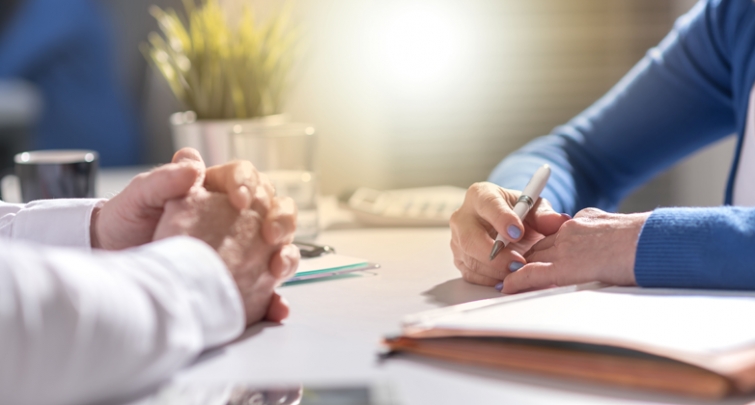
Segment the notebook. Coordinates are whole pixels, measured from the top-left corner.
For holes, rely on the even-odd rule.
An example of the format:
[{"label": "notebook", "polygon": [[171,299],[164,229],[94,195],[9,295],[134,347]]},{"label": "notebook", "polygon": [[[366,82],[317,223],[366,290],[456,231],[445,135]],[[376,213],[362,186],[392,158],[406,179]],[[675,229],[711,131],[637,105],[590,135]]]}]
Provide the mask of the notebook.
[{"label": "notebook", "polygon": [[324,254],[320,256],[311,258],[302,258],[295,274],[287,283],[345,274],[360,271],[375,269],[380,267],[378,264],[372,263],[364,259],[341,255],[333,253],[334,254]]},{"label": "notebook", "polygon": [[755,293],[682,290],[654,290],[612,287],[596,284],[589,284],[480,301],[436,310],[407,317],[404,322],[401,336],[384,339],[390,350],[543,374],[555,375],[715,398],[730,394],[755,392]]}]

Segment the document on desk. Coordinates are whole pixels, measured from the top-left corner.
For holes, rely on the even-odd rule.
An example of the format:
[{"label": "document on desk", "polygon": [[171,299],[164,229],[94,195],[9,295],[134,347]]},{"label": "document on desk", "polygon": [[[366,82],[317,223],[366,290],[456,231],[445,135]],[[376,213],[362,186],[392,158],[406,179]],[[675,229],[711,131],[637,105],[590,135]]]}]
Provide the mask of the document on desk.
[{"label": "document on desk", "polygon": [[344,274],[380,268],[378,264],[372,263],[367,260],[338,254],[325,254],[312,258],[302,258],[295,274],[287,283]]},{"label": "document on desk", "polygon": [[755,300],[755,294],[738,292],[714,292],[683,290],[646,290],[638,288],[596,287],[509,296],[446,308],[408,317],[404,324],[403,335],[396,339],[386,339],[386,344],[393,349],[461,361],[623,384],[711,397],[720,397],[731,393],[755,391]]}]

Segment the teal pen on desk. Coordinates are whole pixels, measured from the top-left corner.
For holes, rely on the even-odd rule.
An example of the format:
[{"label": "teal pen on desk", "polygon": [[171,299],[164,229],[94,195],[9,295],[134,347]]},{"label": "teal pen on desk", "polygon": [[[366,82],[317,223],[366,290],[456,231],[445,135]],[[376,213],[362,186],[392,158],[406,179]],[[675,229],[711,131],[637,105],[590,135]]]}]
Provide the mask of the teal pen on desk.
[{"label": "teal pen on desk", "polygon": [[[519,218],[523,221],[540,196],[547,183],[551,172],[550,167],[546,164],[539,168],[534,174],[526,186],[513,209]],[[498,234],[493,248],[490,255],[491,262],[497,255],[509,242],[501,237],[501,234]]]}]

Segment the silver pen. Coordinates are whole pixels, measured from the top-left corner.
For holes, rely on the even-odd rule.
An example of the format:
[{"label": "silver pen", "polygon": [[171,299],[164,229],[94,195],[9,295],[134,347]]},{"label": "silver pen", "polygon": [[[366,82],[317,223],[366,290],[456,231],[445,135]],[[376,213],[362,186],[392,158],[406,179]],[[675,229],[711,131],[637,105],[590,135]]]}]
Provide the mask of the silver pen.
[{"label": "silver pen", "polygon": [[[546,164],[539,168],[534,174],[524,189],[513,209],[519,218],[523,221],[540,196],[547,183],[551,172],[550,167]],[[504,239],[498,233],[493,248],[490,255],[491,262],[504,247],[510,242]]]}]

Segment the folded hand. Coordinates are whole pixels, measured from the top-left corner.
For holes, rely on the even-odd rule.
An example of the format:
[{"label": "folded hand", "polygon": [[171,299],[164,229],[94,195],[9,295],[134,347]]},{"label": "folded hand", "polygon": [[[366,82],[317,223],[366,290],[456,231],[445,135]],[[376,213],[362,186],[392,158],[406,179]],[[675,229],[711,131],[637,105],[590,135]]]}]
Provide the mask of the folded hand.
[{"label": "folded hand", "polygon": [[[161,166],[151,171],[137,175],[123,191],[105,203],[101,209],[96,209],[92,216],[91,237],[92,247],[110,250],[118,250],[141,245],[151,241],[158,221],[162,214],[164,205],[169,200],[186,196],[192,186],[203,186],[209,190],[226,193],[234,206],[239,209],[247,208],[253,204],[267,211],[271,206],[274,192],[269,182],[265,181],[248,161],[236,161],[207,169],[197,151],[190,148],[185,148],[175,153],[172,163]],[[271,221],[268,227],[278,226]]]},{"label": "folded hand", "polygon": [[521,269],[507,276],[503,284],[503,293],[513,293],[550,287],[576,284],[594,281],[599,281],[614,285],[635,285],[634,268],[636,249],[640,232],[650,213],[624,214],[608,213],[592,207],[581,211],[571,220],[565,222],[555,234],[548,236],[536,244],[524,256],[527,262]]},{"label": "folded hand", "polygon": [[[178,235],[188,235],[202,240],[215,249],[228,268],[236,283],[243,299],[248,325],[264,318],[278,322],[287,316],[288,308],[281,298],[275,294],[274,289],[294,272],[299,259],[298,250],[292,245],[279,246],[267,243],[262,236],[263,217],[258,211],[250,209],[238,210],[232,205],[227,195],[208,191],[202,188],[194,188],[186,198],[168,201],[155,233],[155,240]],[[285,271],[279,273],[267,270],[271,260],[282,260]]]},{"label": "folded hand", "polygon": [[[296,207],[292,200],[275,198],[272,184],[247,161],[236,161],[206,169],[198,151],[186,147],[174,155],[173,162],[136,176],[124,190],[93,212],[91,226],[91,247],[112,250],[124,249],[151,242],[155,236],[157,226],[169,201],[184,198],[194,191],[212,191],[225,193],[228,204],[237,211],[251,208],[261,220],[261,234],[265,243],[272,249],[272,254],[260,254],[260,258],[267,257],[266,268],[270,276],[278,280],[286,277],[298,267],[299,251],[291,243],[295,229]],[[274,321],[282,320],[289,313],[286,304],[280,297],[273,293],[267,318]]]}]

